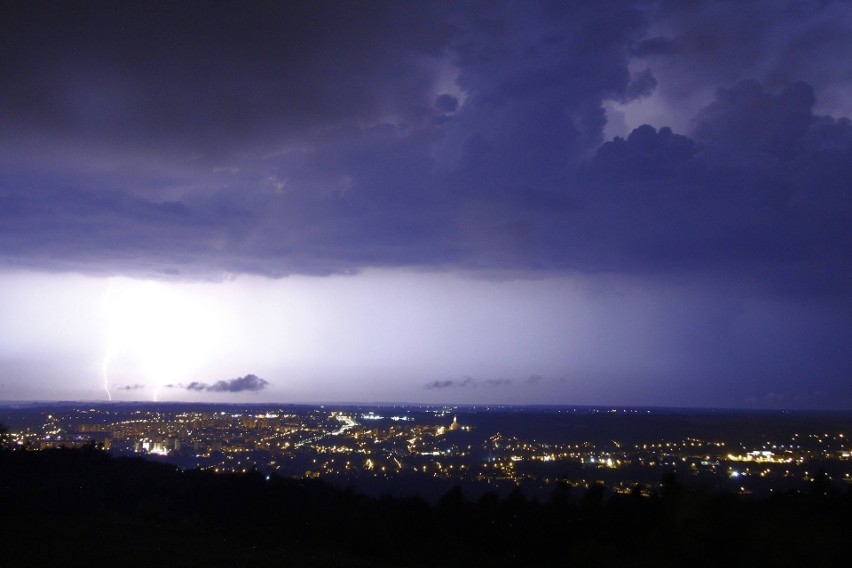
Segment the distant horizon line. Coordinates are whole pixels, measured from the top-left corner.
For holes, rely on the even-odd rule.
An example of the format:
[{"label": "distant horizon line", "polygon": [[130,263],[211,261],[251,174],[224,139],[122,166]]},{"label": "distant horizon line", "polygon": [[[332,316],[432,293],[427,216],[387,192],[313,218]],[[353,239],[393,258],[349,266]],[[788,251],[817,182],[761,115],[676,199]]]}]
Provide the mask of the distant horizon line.
[{"label": "distant horizon line", "polygon": [[391,402],[335,401],[313,402],[282,402],[278,401],[262,402],[166,401],[134,400],[111,401],[106,399],[94,399],[92,400],[0,400],[0,408],[13,408],[17,406],[68,406],[86,404],[105,406],[140,406],[144,405],[153,406],[161,405],[172,406],[179,405],[245,407],[295,406],[310,407],[338,406],[343,407],[402,407],[475,409],[488,408],[515,409],[560,409],[623,410],[714,412],[760,412],[783,413],[829,413],[852,414],[852,409],[795,408],[720,407],[598,404],[558,404],[536,403],[525,404],[513,403],[439,403]]}]

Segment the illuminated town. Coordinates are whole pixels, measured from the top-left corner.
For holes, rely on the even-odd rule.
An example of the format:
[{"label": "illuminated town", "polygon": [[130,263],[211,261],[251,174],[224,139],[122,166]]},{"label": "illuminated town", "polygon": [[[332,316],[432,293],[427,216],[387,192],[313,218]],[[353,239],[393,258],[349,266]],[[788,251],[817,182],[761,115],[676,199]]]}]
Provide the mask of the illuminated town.
[{"label": "illuminated town", "polygon": [[775,491],[793,489],[821,474],[840,487],[852,484],[852,453],[845,430],[846,415],[764,414],[694,412],[683,414],[659,410],[580,408],[516,409],[509,407],[360,407],[302,406],[256,407],[169,405],[104,405],[18,409],[1,418],[10,426],[11,446],[31,450],[92,444],[116,455],[137,455],[173,463],[181,467],[226,472],[258,471],[266,475],[322,479],[361,486],[387,487],[395,484],[425,491],[429,481],[440,487],[455,484],[493,488],[522,486],[533,494],[546,494],[556,482],[583,489],[597,483],[614,492],[650,494],[666,472],[674,471],[678,477],[713,489],[763,495]]}]

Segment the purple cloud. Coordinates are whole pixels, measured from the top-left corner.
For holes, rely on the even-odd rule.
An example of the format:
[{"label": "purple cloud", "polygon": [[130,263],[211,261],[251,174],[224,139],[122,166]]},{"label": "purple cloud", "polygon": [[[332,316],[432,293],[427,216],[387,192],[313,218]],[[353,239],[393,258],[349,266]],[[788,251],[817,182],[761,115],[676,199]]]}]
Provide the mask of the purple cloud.
[{"label": "purple cloud", "polygon": [[[195,381],[185,385],[175,385],[179,388],[191,391],[204,392],[227,392],[231,393],[240,392],[257,392],[263,390],[268,387],[269,382],[253,374],[228,380],[220,380],[212,384]],[[174,385],[166,385],[170,388]]]},{"label": "purple cloud", "polygon": [[476,380],[470,377],[465,377],[460,380],[436,380],[425,385],[424,388],[428,390],[455,388],[500,387],[511,385],[514,382],[510,379],[488,379],[481,381]]}]

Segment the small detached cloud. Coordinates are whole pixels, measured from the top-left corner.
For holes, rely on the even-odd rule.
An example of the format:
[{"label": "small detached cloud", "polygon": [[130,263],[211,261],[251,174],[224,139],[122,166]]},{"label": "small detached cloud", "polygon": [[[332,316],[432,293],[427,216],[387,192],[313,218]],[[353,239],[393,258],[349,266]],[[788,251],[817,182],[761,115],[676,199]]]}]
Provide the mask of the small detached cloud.
[{"label": "small detached cloud", "polygon": [[425,385],[426,390],[453,388],[457,388],[462,387],[475,386],[475,381],[470,377],[465,377],[460,380],[455,380],[451,379],[447,380],[436,380]]},{"label": "small detached cloud", "polygon": [[182,388],[189,391],[208,392],[257,392],[263,390],[269,385],[268,381],[253,374],[228,380],[221,380],[211,384],[202,382],[194,381],[186,385],[181,384],[175,385],[166,385],[171,388]]},{"label": "small detached cloud", "polygon": [[116,390],[127,391],[140,390],[145,388],[145,384],[138,384],[127,385],[115,385]]},{"label": "small detached cloud", "polygon": [[450,388],[458,386],[457,381],[452,380],[448,380],[440,381],[436,380],[432,382],[425,385],[426,390],[439,389]]},{"label": "small detached cloud", "polygon": [[424,388],[428,390],[452,388],[461,388],[470,387],[474,388],[481,387],[498,387],[511,385],[513,381],[510,379],[487,379],[483,381],[479,381],[469,377],[465,377],[460,380],[436,380],[425,385]]},{"label": "small detached cloud", "polygon": [[[495,378],[479,380],[466,376],[458,380],[451,379],[443,380],[435,380],[423,386],[427,390],[436,390],[454,388],[492,388],[507,387],[516,383],[515,380],[506,378]],[[567,377],[553,378],[547,377],[540,375],[534,374],[525,379],[517,381],[518,384],[535,385],[542,385],[554,383],[563,383],[567,381]]]},{"label": "small detached cloud", "polygon": [[528,377],[525,382],[529,385],[535,385],[553,383],[564,383],[569,379],[565,376],[557,377],[546,377],[537,374],[533,374]]}]

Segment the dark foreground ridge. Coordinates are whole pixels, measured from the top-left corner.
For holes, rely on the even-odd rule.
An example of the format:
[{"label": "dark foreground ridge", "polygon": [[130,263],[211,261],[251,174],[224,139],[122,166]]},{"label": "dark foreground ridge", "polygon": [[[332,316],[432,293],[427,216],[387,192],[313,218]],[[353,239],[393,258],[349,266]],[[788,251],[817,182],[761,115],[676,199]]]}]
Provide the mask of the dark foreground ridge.
[{"label": "dark foreground ridge", "polygon": [[722,565],[821,566],[843,565],[845,540],[852,531],[852,491],[835,491],[821,475],[802,489],[756,500],[683,486],[671,475],[664,478],[660,491],[647,498],[637,493],[606,498],[597,487],[582,493],[559,484],[548,501],[529,500],[518,490],[503,498],[490,492],[471,502],[456,488],[432,505],[419,498],[369,497],[316,480],[282,478],[253,472],[245,474],[217,474],[134,458],[116,458],[92,446],[38,451],[0,451],[0,566],[555,566],[718,566]]}]

